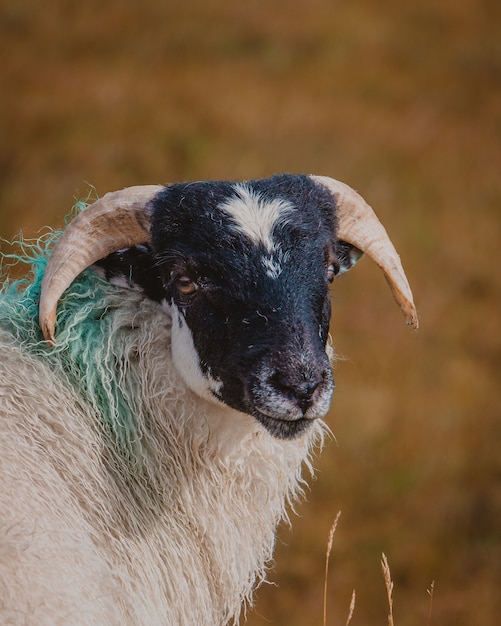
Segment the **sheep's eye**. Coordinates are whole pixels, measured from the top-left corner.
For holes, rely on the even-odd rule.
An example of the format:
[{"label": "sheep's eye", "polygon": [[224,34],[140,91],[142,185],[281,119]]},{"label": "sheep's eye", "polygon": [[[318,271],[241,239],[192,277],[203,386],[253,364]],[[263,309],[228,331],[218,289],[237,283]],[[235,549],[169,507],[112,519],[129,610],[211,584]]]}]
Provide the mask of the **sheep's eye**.
[{"label": "sheep's eye", "polygon": [[184,295],[191,295],[197,291],[198,285],[187,276],[182,276],[176,279],[176,286],[179,292]]},{"label": "sheep's eye", "polygon": [[332,283],[336,275],[338,274],[339,270],[339,265],[333,263],[328,266],[327,271],[327,278],[329,283]]}]

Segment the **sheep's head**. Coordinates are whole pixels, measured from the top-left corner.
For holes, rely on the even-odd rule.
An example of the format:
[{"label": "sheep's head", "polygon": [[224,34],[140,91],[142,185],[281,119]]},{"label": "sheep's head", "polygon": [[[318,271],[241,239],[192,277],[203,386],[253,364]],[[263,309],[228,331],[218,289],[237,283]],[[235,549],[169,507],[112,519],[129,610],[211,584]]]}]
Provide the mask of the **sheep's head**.
[{"label": "sheep's head", "polygon": [[298,435],[315,419],[324,416],[329,406],[334,384],[326,347],[330,315],[329,283],[340,273],[350,268],[364,251],[380,265],[409,324],[418,326],[410,290],[396,251],[370,207],[350,188],[330,178],[282,175],[246,183],[204,182],[133,188],[109,194],[81,213],[68,227],[50,259],[42,289],[40,320],[45,337],[53,341],[57,300],[79,272],[97,261],[109,280],[142,289],[147,296],[162,303],[172,316],[172,359],[187,385],[198,395],[254,416],[273,435],[287,439]]}]

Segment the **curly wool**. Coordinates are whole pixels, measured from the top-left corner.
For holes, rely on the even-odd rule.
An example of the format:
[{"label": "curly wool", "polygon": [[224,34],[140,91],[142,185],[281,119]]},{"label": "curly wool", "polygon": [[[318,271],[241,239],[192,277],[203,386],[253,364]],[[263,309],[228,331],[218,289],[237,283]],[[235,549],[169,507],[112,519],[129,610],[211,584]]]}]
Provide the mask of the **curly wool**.
[{"label": "curly wool", "polygon": [[141,625],[218,625],[238,622],[242,605],[251,602],[254,588],[263,581],[273,552],[276,525],[287,516],[288,506],[303,493],[302,466],[312,470],[309,458],[313,447],[322,443],[324,424],[317,422],[306,437],[291,441],[274,440],[249,416],[205,402],[190,392],[178,376],[170,358],[170,320],[159,305],[134,292],[109,285],[87,270],[64,295],[58,310],[57,345],[53,349],[43,342],[37,319],[41,281],[51,240],[31,247],[32,279],[4,284],[0,297],[0,431],[0,619],[1,623]]}]

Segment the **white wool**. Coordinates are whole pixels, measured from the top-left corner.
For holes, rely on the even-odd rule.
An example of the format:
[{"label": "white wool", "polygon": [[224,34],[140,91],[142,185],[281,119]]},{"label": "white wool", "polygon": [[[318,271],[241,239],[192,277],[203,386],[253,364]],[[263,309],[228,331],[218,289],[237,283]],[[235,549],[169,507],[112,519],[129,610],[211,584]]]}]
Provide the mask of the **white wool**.
[{"label": "white wool", "polygon": [[126,460],[114,447],[100,421],[98,407],[89,405],[53,365],[17,346],[9,335],[1,330],[0,394],[0,624],[141,626],[171,625],[204,626],[237,623],[244,605],[252,600],[253,589],[264,579],[273,551],[277,524],[287,516],[288,505],[302,493],[301,471],[314,445],[321,443],[324,424],[316,421],[306,436],[286,441],[273,438],[251,417],[201,399],[186,388],[170,360],[170,322],[160,306],[131,292],[120,292],[121,305],[107,314],[113,328],[108,349],[121,354],[121,378],[137,380],[141,393],[136,402],[139,457]]}]

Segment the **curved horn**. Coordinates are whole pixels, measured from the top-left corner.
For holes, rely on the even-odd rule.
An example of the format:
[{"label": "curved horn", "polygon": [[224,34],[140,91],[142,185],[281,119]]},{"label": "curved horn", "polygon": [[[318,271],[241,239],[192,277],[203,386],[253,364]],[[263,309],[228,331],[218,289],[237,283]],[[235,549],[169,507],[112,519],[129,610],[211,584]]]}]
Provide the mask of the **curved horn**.
[{"label": "curved horn", "polygon": [[48,262],[42,283],[40,303],[39,320],[45,340],[55,343],[54,335],[57,303],[66,289],[82,271],[100,259],[117,250],[149,241],[150,212],[147,206],[151,199],[165,187],[157,185],[131,187],[107,194],[88,207],[75,218],[66,229],[54,249]]},{"label": "curved horn", "polygon": [[372,209],[359,194],[347,185],[329,177],[321,176],[311,176],[315,181],[327,187],[336,199],[338,214],[338,238],[357,247],[373,259],[382,270],[396,300],[408,324],[414,328],[418,329],[418,318],[411,290],[401,263],[400,258],[386,231]]}]

